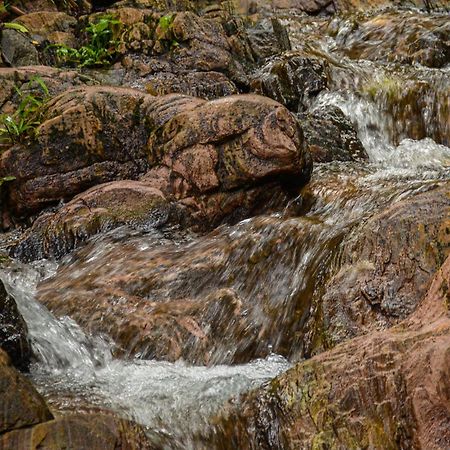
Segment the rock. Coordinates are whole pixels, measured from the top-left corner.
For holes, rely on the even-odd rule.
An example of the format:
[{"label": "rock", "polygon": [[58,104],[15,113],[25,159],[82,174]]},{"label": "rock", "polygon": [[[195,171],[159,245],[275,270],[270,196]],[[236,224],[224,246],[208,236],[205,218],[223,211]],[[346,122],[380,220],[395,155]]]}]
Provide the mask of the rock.
[{"label": "rock", "polygon": [[[298,185],[303,184],[309,177],[311,166],[308,154],[302,150],[302,141],[300,131],[293,116],[283,107],[275,101],[264,97],[251,95],[226,97],[208,102],[197,103],[194,108],[190,108],[175,115],[151,135],[148,144],[149,151],[153,153],[152,160],[160,160],[160,165],[152,169],[143,179],[150,183],[153,173],[158,170],[158,177],[162,176],[161,169],[166,166],[174,176],[162,190],[170,192],[178,199],[204,194],[216,190],[228,191],[241,187],[250,186],[262,181],[275,178]],[[159,113],[158,103],[151,103],[146,114],[150,121]]]},{"label": "rock", "polygon": [[450,320],[449,309],[450,257],[437,273],[422,304],[412,317],[389,330],[354,339],[330,351],[298,364],[263,387],[243,395],[239,401],[228,404],[216,418],[212,419],[209,433],[199,438],[196,448],[221,449],[243,448],[264,450],[310,448],[326,445],[330,448],[418,448],[437,449],[450,447],[450,383]]},{"label": "rock", "polygon": [[210,100],[238,93],[235,85],[224,75],[218,72],[189,72],[182,76],[169,72],[157,72],[146,77],[145,84],[145,88],[148,93],[154,95],[165,95],[173,93],[180,93]]},{"label": "rock", "polygon": [[448,195],[448,183],[443,183],[440,187],[395,203],[356,228],[350,235],[345,238],[342,245],[341,269],[327,282],[320,307],[323,324],[315,323],[314,327],[326,337],[326,345],[331,346],[355,336],[391,326],[404,319],[414,312],[430,285],[432,278],[450,252],[450,201]]},{"label": "rock", "polygon": [[36,48],[29,37],[18,31],[11,29],[2,29],[1,34],[0,46],[2,53],[2,59],[8,64],[12,66],[30,66],[39,64],[39,56]]},{"label": "rock", "polygon": [[337,17],[331,21],[328,27],[329,33],[335,37],[338,48],[344,54],[353,59],[367,59],[375,61],[392,62],[404,64],[421,64],[428,67],[440,68],[446,65],[450,59],[450,44],[447,38],[450,32],[450,26],[446,15],[440,15],[425,16],[421,14],[410,12],[390,12],[373,16],[351,16]]},{"label": "rock", "polygon": [[34,223],[20,243],[14,250],[14,256],[24,260],[32,260],[53,257],[60,257],[78,246],[89,237],[102,232],[125,225],[144,230],[165,224],[169,217],[170,209],[168,204],[161,192],[136,181],[118,181],[96,186],[77,196],[67,204],[62,207],[55,213],[48,213],[40,216]]},{"label": "rock", "polygon": [[209,195],[217,193],[252,188],[262,183],[276,181],[284,185],[301,185],[308,180],[311,169],[310,155],[303,148],[301,132],[295,119],[284,107],[272,100],[255,95],[233,96],[209,102],[191,97],[176,95],[153,97],[136,90],[105,87],[89,87],[70,90],[47,104],[46,120],[39,126],[37,140],[28,146],[15,145],[0,156],[0,176],[15,176],[16,180],[10,182],[6,204],[9,212],[22,217],[60,200],[69,199],[93,185],[113,180],[141,178],[142,182],[158,189],[171,201],[180,200],[194,215],[200,212]]},{"label": "rock", "polygon": [[251,84],[251,90],[259,94],[265,95],[281,103],[294,112],[301,112],[306,110],[310,106],[312,101],[319,92],[326,88],[327,84],[327,65],[326,61],[318,58],[309,56],[301,52],[287,52],[282,55],[274,59],[261,68],[252,79]]},{"label": "rock", "polygon": [[146,94],[136,90],[106,87],[89,87],[72,89],[46,103],[46,119],[38,128],[38,137],[29,145],[17,145],[0,155],[0,174],[6,173],[17,178],[11,183],[9,203],[10,212],[20,217],[32,211],[37,211],[50,203],[70,198],[93,185],[117,179],[135,178],[147,168],[147,158],[145,147],[148,133],[141,122],[140,106]]},{"label": "rock", "polygon": [[115,450],[119,448],[123,450],[150,450],[151,447],[141,427],[131,422],[108,415],[94,414],[83,415],[79,414],[59,417],[54,420],[42,423],[31,428],[9,432],[0,437],[0,449],[4,450],[16,448],[31,449],[43,448],[54,449],[71,448],[69,449],[110,450]]},{"label": "rock", "polygon": [[[346,12],[379,10],[390,7],[406,6],[401,0],[275,0],[271,3],[272,9],[279,10],[287,10],[299,12],[304,12],[313,15],[329,15],[338,12]],[[437,11],[441,10],[445,11],[448,6],[445,1],[437,0],[410,0],[407,5],[411,8],[415,6],[427,11]]]},{"label": "rock", "polygon": [[65,13],[61,12],[40,11],[27,14],[19,17],[15,21],[27,28],[34,40],[41,42],[47,41],[52,44],[64,44],[73,48],[76,44],[75,32],[74,33],[77,22],[75,18]]},{"label": "rock", "polygon": [[2,406],[0,409],[0,435],[13,430],[29,427],[45,421],[53,419],[53,417],[42,398],[33,387],[30,381],[17,372],[14,368],[9,365],[9,359],[5,353],[0,348],[0,403]]},{"label": "rock", "polygon": [[[244,26],[240,22],[226,21],[222,22],[217,20],[198,16],[191,12],[172,12],[156,18],[154,13],[148,15],[146,10],[134,10],[138,12],[134,15],[136,22],[130,22],[124,41],[122,65],[130,72],[127,77],[133,85],[155,81],[162,75],[180,78],[177,88],[171,91],[167,85],[165,92],[180,92],[186,94],[192,94],[195,87],[193,77],[207,80],[212,77],[217,77],[218,72],[223,75],[220,83],[247,88],[248,80],[243,64],[253,61]],[[217,88],[211,85],[212,93],[203,97],[212,98]],[[187,90],[179,90],[186,85]],[[139,17],[139,13],[144,16],[144,18]]]},{"label": "rock", "polygon": [[299,116],[304,135],[306,145],[312,156],[314,162],[347,161],[351,161],[368,159],[368,156],[352,124],[338,107],[331,107],[315,109],[308,114]]},{"label": "rock", "polygon": [[[264,216],[251,219],[252,226],[238,225],[231,230],[225,227],[182,244],[160,243],[152,239],[145,247],[132,239],[119,243],[108,237],[100,244],[92,245],[88,244],[63,262],[54,278],[48,279],[38,287],[38,300],[58,316],[69,316],[88,331],[110,335],[119,346],[117,352],[125,356],[174,361],[181,359],[194,364],[236,364],[267,356],[271,351],[286,355],[308,312],[308,302],[317,269],[316,265],[327,252],[314,252],[310,270],[304,273],[300,287],[298,281],[298,264],[306,241],[314,236],[314,224],[307,228],[304,221],[295,219],[289,220]],[[280,280],[280,271],[285,275],[282,289],[274,280]]]},{"label": "rock", "polygon": [[28,332],[27,326],[17,307],[14,299],[7,293],[1,279],[0,282],[0,348],[9,355],[13,365],[22,370],[27,370],[32,352],[30,344],[27,338]]},{"label": "rock", "polygon": [[17,106],[20,100],[15,89],[15,87],[24,93],[35,93],[35,90],[39,90],[39,87],[33,79],[39,78],[44,82],[48,89],[51,97],[58,95],[72,87],[77,86],[83,86],[86,84],[96,84],[95,80],[81,74],[74,70],[62,70],[46,66],[33,66],[24,68],[0,68],[0,82],[2,86],[0,93],[0,101],[2,113],[11,113]]}]

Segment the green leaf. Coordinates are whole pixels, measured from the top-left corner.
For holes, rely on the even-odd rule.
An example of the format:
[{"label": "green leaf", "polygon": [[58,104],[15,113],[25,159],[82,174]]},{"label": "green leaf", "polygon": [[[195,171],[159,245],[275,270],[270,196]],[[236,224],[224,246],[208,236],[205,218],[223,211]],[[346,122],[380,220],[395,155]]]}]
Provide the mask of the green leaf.
[{"label": "green leaf", "polygon": [[10,182],[16,180],[16,177],[12,176],[7,176],[5,177],[0,177],[0,187],[3,183],[7,182]]},{"label": "green leaf", "polygon": [[3,28],[10,29],[12,29],[26,34],[30,32],[29,31],[24,25],[18,23],[12,22],[5,22],[7,23],[3,23]]}]

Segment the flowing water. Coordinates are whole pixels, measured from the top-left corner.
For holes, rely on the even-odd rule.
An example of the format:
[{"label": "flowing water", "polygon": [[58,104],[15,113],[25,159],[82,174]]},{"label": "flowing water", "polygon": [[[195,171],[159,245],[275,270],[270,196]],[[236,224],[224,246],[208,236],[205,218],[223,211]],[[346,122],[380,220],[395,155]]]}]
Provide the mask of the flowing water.
[{"label": "flowing water", "polygon": [[[449,68],[432,69],[353,59],[339,52],[339,40],[347,26],[344,21],[334,38],[324,34],[315,46],[330,62],[330,89],[321,93],[311,107],[338,106],[355,125],[370,159],[369,163],[330,163],[316,166],[309,186],[284,209],[272,215],[250,218],[232,226],[226,225],[205,236],[185,235],[155,231],[144,234],[131,233],[124,229],[94,238],[83,248],[58,263],[43,261],[27,266],[17,263],[0,273],[0,277],[14,296],[28,325],[37,360],[31,372],[32,379],[54,408],[61,411],[77,409],[96,410],[111,409],[146,426],[154,441],[171,448],[189,448],[185,437],[193,434],[227,400],[270,379],[286,369],[296,360],[309,356],[308,325],[313,299],[320,297],[324,279],[339,267],[340,244],[358,225],[392,203],[436,187],[450,179],[449,116]],[[160,303],[182,298],[186,304],[195,305],[225,289],[239,299],[241,321],[237,327],[235,319],[216,324],[222,333],[210,347],[195,349],[200,339],[177,343],[181,357],[175,363],[150,359],[159,350],[147,343],[113,342],[122,327],[116,318],[126,315],[137,320],[141,310],[133,311],[119,299],[111,304],[100,322],[95,317],[95,300],[106,298],[114,279],[120,280],[129,295]],[[36,288],[46,303],[52,303],[52,297],[79,305],[79,312],[56,318],[36,301]],[[300,47],[305,33],[319,29],[312,24],[301,28],[302,24],[289,19],[293,47]],[[194,334],[201,332],[191,323]]]}]

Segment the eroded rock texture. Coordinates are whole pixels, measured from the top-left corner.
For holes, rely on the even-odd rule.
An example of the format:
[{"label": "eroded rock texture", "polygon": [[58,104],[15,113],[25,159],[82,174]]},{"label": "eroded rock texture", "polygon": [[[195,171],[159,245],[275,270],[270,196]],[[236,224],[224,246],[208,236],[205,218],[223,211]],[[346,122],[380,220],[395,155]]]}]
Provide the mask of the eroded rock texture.
[{"label": "eroded rock texture", "polygon": [[216,418],[207,448],[291,449],[306,448],[323,445],[337,449],[360,448],[416,448],[441,449],[450,446],[449,374],[450,370],[450,321],[449,306],[450,259],[448,259],[436,275],[430,288],[421,305],[411,318],[388,330],[352,340],[296,366],[264,387],[243,396],[236,406],[229,405],[223,413]]}]

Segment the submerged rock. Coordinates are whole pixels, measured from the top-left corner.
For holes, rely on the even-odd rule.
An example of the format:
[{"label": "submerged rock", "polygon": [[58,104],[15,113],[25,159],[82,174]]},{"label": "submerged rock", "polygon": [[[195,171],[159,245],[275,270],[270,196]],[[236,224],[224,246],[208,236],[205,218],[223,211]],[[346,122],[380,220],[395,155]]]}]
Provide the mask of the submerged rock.
[{"label": "submerged rock", "polygon": [[27,369],[30,361],[31,351],[31,346],[27,337],[28,331],[27,326],[17,307],[14,299],[7,293],[1,279],[0,281],[0,348],[7,353],[14,365],[23,370]]},{"label": "submerged rock", "polygon": [[450,323],[449,308],[450,258],[436,274],[420,308],[411,317],[389,330],[354,339],[330,351],[298,364],[263,387],[242,396],[240,400],[227,405],[222,413],[212,420],[210,432],[198,441],[196,448],[233,449],[237,448],[273,450],[307,448],[322,445],[337,449],[358,448],[414,448],[441,449],[450,446],[450,410],[449,406],[450,354]]}]

